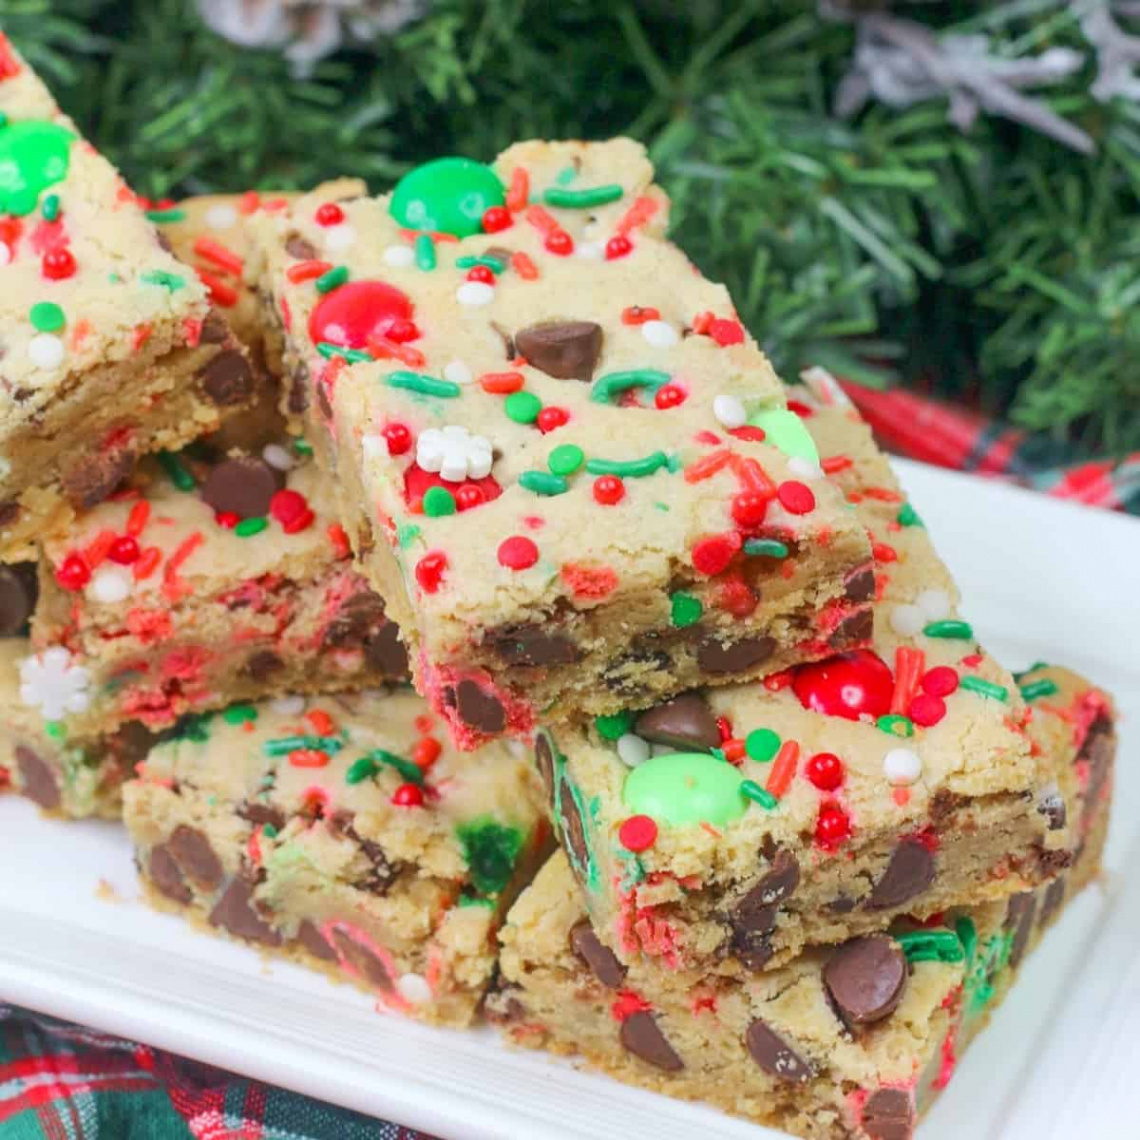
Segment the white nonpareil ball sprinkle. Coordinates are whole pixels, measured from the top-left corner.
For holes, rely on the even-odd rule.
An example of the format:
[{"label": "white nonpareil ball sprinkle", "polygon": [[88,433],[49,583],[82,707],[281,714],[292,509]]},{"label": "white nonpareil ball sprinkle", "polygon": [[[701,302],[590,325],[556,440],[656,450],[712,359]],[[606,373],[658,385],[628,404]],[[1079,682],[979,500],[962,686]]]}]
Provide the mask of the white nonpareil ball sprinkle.
[{"label": "white nonpareil ball sprinkle", "polygon": [[495,291],[492,286],[483,282],[473,281],[465,281],[456,291],[456,300],[464,306],[473,307],[486,306],[494,300]]},{"label": "white nonpareil ball sprinkle", "polygon": [[894,786],[908,786],[914,784],[922,775],[923,767],[920,758],[913,750],[902,747],[889,750],[883,758],[883,771],[889,783]]},{"label": "white nonpareil ball sprinkle", "polygon": [[205,222],[208,227],[216,230],[232,228],[238,221],[238,214],[236,209],[231,205],[221,203],[210,206],[205,215]]},{"label": "white nonpareil ball sprinkle", "polygon": [[604,248],[601,244],[590,242],[581,242],[575,248],[575,254],[580,258],[590,260],[601,260],[604,256]]},{"label": "white nonpareil ball sprinkle", "polygon": [[632,768],[644,763],[650,756],[650,746],[648,742],[634,733],[626,733],[617,739],[616,745],[619,757],[623,763]]},{"label": "white nonpareil ball sprinkle", "polygon": [[288,471],[294,468],[296,464],[294,459],[286,448],[278,444],[268,444],[263,448],[262,457],[267,464],[277,470]]},{"label": "white nonpareil ball sprinkle", "polygon": [[928,589],[919,594],[915,601],[916,606],[920,609],[928,620],[933,621],[944,619],[949,615],[951,608],[951,600],[946,591],[939,589]]},{"label": "white nonpareil ball sprinkle", "polygon": [[411,247],[406,245],[391,245],[384,250],[382,256],[386,265],[396,268],[409,267],[414,263],[414,253]]},{"label": "white nonpareil ball sprinkle", "polygon": [[469,366],[461,360],[455,359],[446,364],[443,370],[443,377],[450,382],[463,386],[471,383],[475,379]]},{"label": "white nonpareil ball sprinkle", "polygon": [[679,336],[673,326],[662,320],[649,320],[640,325],[643,338],[654,347],[667,348],[674,346],[679,342]]},{"label": "white nonpareil ball sprinkle", "polygon": [[411,1005],[423,1005],[429,1002],[433,995],[430,985],[423,976],[415,973],[406,973],[397,980],[396,987],[401,996]]},{"label": "white nonpareil ball sprinkle", "polygon": [[735,396],[722,394],[715,397],[713,403],[713,413],[718,422],[731,431],[744,425],[747,417],[743,403]]},{"label": "white nonpareil ball sprinkle", "polygon": [[357,231],[350,225],[346,223],[327,228],[324,233],[325,247],[334,251],[342,251],[354,245],[357,239]]},{"label": "white nonpareil ball sprinkle", "polygon": [[272,699],[269,703],[270,710],[277,714],[288,716],[296,716],[304,712],[307,700],[301,695],[286,695]]},{"label": "white nonpareil ball sprinkle", "polygon": [[62,363],[65,354],[64,345],[60,338],[50,333],[41,333],[33,337],[28,344],[28,357],[36,367],[44,369],[55,369]]},{"label": "white nonpareil ball sprinkle", "polygon": [[91,601],[102,604],[114,604],[122,602],[133,594],[133,578],[129,572],[116,566],[103,566],[96,570],[86,588],[85,595]]},{"label": "white nonpareil ball sprinkle", "polygon": [[921,609],[916,605],[908,604],[901,604],[894,607],[890,612],[890,624],[893,630],[904,637],[913,637],[920,633],[926,623],[925,617]]}]

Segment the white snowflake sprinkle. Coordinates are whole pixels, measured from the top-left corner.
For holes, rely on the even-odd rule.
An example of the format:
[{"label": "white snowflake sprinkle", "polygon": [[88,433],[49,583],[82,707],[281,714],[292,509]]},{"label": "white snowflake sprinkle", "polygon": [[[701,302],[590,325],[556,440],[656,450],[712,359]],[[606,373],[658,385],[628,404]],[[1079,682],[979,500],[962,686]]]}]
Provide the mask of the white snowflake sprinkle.
[{"label": "white snowflake sprinkle", "polygon": [[28,356],[36,367],[44,369],[53,369],[58,368],[64,359],[65,351],[63,341],[56,335],[49,333],[42,333],[33,337],[28,344]]},{"label": "white snowflake sprinkle", "polygon": [[652,346],[660,348],[669,348],[679,343],[679,336],[673,326],[663,320],[648,320],[641,325],[642,336]]},{"label": "white snowflake sprinkle", "polygon": [[83,713],[90,705],[89,685],[91,676],[86,668],[72,664],[71,654],[62,646],[53,646],[41,654],[25,658],[20,664],[20,697],[24,704],[38,709],[46,720],[59,720],[67,713]]},{"label": "white snowflake sprinkle", "polygon": [[734,396],[722,394],[715,397],[713,403],[713,413],[718,422],[728,429],[739,428],[745,424],[747,417],[746,411],[741,400]]},{"label": "white snowflake sprinkle", "polygon": [[410,246],[404,245],[391,245],[384,250],[382,256],[386,265],[396,268],[410,267],[414,262],[414,253]]},{"label": "white snowflake sprinkle", "polygon": [[648,742],[641,737],[633,733],[625,733],[617,740],[616,745],[619,757],[623,763],[632,768],[636,767],[649,759],[651,750]]},{"label": "white snowflake sprinkle", "polygon": [[133,576],[123,568],[115,566],[102,566],[96,570],[86,588],[85,595],[90,601],[101,604],[116,604],[124,601],[133,594]]},{"label": "white snowflake sprinkle", "polygon": [[471,435],[466,427],[452,425],[439,429],[431,428],[422,432],[417,441],[416,462],[424,471],[437,472],[444,481],[458,483],[471,479],[480,479],[490,474],[493,458],[490,441],[483,436]]},{"label": "white snowflake sprinkle", "polygon": [[455,292],[456,300],[462,305],[470,307],[479,307],[489,305],[494,299],[495,291],[492,286],[483,282],[473,281],[464,281]]},{"label": "white snowflake sprinkle", "polygon": [[262,451],[262,457],[269,466],[281,471],[289,471],[296,466],[295,460],[286,448],[278,444],[267,444]]},{"label": "white snowflake sprinkle", "polygon": [[891,611],[889,619],[892,630],[905,637],[912,637],[920,633],[927,621],[917,605],[905,604],[896,605]]},{"label": "white snowflake sprinkle", "polygon": [[901,747],[892,749],[883,756],[883,771],[889,783],[894,786],[911,786],[922,776],[923,767],[920,758],[913,750]]},{"label": "white snowflake sprinkle", "polygon": [[456,359],[446,364],[443,370],[443,375],[446,380],[463,386],[473,382],[474,376],[469,366],[463,361]]},{"label": "white snowflake sprinkle", "polygon": [[342,251],[354,245],[357,239],[357,232],[351,224],[343,223],[324,229],[324,239],[326,248],[333,251]]}]

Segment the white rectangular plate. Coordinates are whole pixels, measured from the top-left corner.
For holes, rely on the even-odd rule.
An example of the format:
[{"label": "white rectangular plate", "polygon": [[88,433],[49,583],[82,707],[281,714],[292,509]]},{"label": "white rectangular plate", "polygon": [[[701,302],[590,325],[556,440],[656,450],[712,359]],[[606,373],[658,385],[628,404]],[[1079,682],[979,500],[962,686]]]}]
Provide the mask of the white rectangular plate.
[{"label": "white rectangular plate", "polygon": [[[142,1041],[454,1140],[590,1140],[620,1134],[624,1140],[759,1140],[777,1135],[705,1109],[633,1090],[541,1055],[504,1049],[489,1031],[458,1033],[432,1030],[374,1012],[368,997],[288,964],[266,964],[257,952],[191,931],[175,917],[151,913],[141,904],[126,836],[114,825],[44,823],[29,804],[7,796],[0,805],[0,998]],[[1020,983],[966,1059],[919,1134],[923,1140],[1054,1140],[1078,1136],[1134,1136],[1133,1083],[1140,1061],[1140,959],[1135,950],[1140,914],[1140,867],[1140,761],[1135,727],[1140,711],[1140,522],[963,476],[900,462],[900,474],[964,589],[966,613],[991,650],[1014,669],[1041,658],[1074,667],[1117,694],[1125,721],[1106,882],[1086,892],[1028,963]]]}]

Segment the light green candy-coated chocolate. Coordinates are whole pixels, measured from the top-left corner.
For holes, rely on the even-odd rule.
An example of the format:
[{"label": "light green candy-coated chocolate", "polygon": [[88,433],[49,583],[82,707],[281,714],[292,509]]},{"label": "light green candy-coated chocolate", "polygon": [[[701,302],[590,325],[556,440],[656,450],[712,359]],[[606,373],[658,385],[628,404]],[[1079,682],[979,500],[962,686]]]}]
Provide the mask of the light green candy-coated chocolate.
[{"label": "light green candy-coated chocolate", "polygon": [[705,753],[668,753],[653,757],[630,771],[625,780],[622,799],[632,813],[646,815],[661,823],[679,826],[704,822],[722,826],[743,815],[748,803],[740,792],[741,774],[730,764]]},{"label": "light green candy-coated chocolate", "polygon": [[0,212],[21,216],[35,211],[42,191],[65,179],[69,166],[69,152],[75,137],[73,133],[54,123],[36,120],[15,122],[0,129]]},{"label": "light green candy-coated chocolate", "polygon": [[398,223],[410,229],[447,233],[462,238],[481,233],[482,217],[487,208],[504,205],[505,195],[501,182],[489,166],[461,157],[445,157],[427,163],[407,173],[395,187],[390,203],[390,212]]},{"label": "light green candy-coated chocolate", "polygon": [[761,428],[765,433],[765,441],[790,457],[799,458],[818,464],[819,456],[816,446],[801,417],[793,412],[783,409],[770,409],[753,414],[748,420],[749,425]]}]

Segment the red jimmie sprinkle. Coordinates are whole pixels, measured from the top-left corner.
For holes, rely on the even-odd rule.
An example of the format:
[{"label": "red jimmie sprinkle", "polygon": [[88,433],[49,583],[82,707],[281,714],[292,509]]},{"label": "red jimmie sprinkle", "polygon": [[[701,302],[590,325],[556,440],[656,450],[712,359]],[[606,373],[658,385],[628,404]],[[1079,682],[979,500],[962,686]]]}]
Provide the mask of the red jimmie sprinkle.
[{"label": "red jimmie sprinkle", "polygon": [[618,838],[623,847],[632,852],[639,853],[652,847],[656,840],[658,833],[657,823],[647,815],[636,815],[624,820],[619,829]]},{"label": "red jimmie sprinkle", "polygon": [[415,569],[415,575],[418,583],[425,593],[435,593],[439,588],[448,565],[447,557],[442,551],[432,551],[422,557],[417,563]]},{"label": "red jimmie sprinkle", "polygon": [[298,749],[289,753],[289,762],[291,766],[301,768],[321,768],[327,766],[330,761],[329,754],[318,749]]},{"label": "red jimmie sprinkle", "polygon": [[735,531],[726,534],[716,535],[702,539],[695,544],[692,550],[692,564],[698,572],[711,576],[722,572],[729,564],[742,545],[742,540]]},{"label": "red jimmie sprinkle", "polygon": [[243,274],[244,262],[239,255],[221,243],[207,237],[199,237],[194,244],[194,252],[199,256],[212,262],[224,271],[239,277]]},{"label": "red jimmie sprinkle", "polygon": [[336,560],[343,560],[351,556],[351,548],[347,534],[340,523],[330,523],[327,529],[327,533],[334,550]]},{"label": "red jimmie sprinkle", "polygon": [[518,571],[526,569],[534,565],[538,560],[539,552],[535,543],[525,536],[515,535],[504,540],[498,548],[497,557],[500,564],[506,568]]},{"label": "red jimmie sprinkle", "polygon": [[622,310],[621,317],[622,323],[628,325],[639,325],[649,321],[660,319],[660,311],[654,307],[633,305]]},{"label": "red jimmie sprinkle", "polygon": [[789,513],[799,515],[808,513],[814,509],[816,504],[813,492],[804,483],[794,480],[789,480],[780,484],[777,489],[777,496],[781,504]]},{"label": "red jimmie sprinkle", "polygon": [[441,754],[442,746],[438,740],[431,736],[425,736],[417,742],[412,751],[413,762],[424,771],[430,770]]}]

